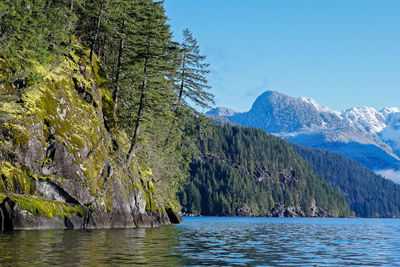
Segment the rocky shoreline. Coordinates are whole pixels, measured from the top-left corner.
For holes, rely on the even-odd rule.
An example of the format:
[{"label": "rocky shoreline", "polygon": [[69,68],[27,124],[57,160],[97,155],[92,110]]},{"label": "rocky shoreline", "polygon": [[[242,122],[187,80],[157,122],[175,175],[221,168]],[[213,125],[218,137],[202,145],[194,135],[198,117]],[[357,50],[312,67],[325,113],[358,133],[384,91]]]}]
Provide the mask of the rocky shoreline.
[{"label": "rocky shoreline", "polygon": [[139,227],[146,228],[150,228],[168,224],[177,224],[182,222],[181,216],[171,210],[165,213],[154,211],[143,213],[137,213],[127,214],[115,211],[110,213],[99,211],[92,211],[88,210],[83,214],[77,214],[74,216],[55,216],[51,218],[35,215],[23,209],[19,208],[18,204],[10,198],[6,198],[0,205],[0,231],[27,230],[69,229],[67,230],[80,229],[94,229],[117,228],[135,228]]}]

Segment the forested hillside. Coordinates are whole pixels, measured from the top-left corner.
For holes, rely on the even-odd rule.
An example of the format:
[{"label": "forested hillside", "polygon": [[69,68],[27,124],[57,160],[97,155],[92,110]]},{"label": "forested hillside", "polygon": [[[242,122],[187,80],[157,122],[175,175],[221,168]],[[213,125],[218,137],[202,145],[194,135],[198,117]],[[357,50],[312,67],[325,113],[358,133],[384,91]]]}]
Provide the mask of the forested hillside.
[{"label": "forested hillside", "polygon": [[316,173],[326,178],[334,188],[336,188],[345,196],[348,203],[357,216],[364,217],[400,217],[400,185],[396,184],[390,180],[384,178],[363,167],[355,161],[347,158],[340,154],[318,149],[309,148],[301,146],[295,144],[291,144],[296,151],[309,163]]},{"label": "forested hillside", "polygon": [[[164,222],[163,216],[167,210],[180,210],[176,194],[188,173],[188,166],[191,156],[190,145],[194,126],[198,128],[198,116],[188,102],[204,107],[213,102],[205,77],[208,65],[200,53],[199,46],[189,30],[184,30],[184,37],[181,43],[173,41],[162,1],[142,0],[133,1],[119,0],[16,1],[6,0],[0,2],[0,148],[1,171],[0,190],[1,225],[6,227],[27,227],[18,223],[25,220],[14,220],[18,214],[22,217],[27,213],[52,219],[57,217],[61,223],[65,220],[73,224],[66,214],[83,219],[84,224],[76,223],[75,227],[87,227],[89,219],[97,220],[92,227],[153,225],[155,221]],[[78,212],[65,213],[61,210],[49,208],[51,203],[66,210],[68,205],[77,205]],[[47,227],[54,227],[53,223],[47,223]],[[111,218],[100,217],[100,213]],[[145,218],[152,215],[154,220]],[[12,212],[6,207],[13,207]]]},{"label": "forested hillside", "polygon": [[191,176],[188,183],[180,194],[180,199],[183,206],[183,211],[192,214],[215,215],[270,216],[349,216],[351,212],[345,201],[344,197],[335,190],[322,178],[313,173],[307,162],[300,157],[286,142],[267,133],[260,129],[225,125],[221,126],[213,126],[196,142],[201,155],[191,163]]},{"label": "forested hillside", "polygon": [[[341,111],[335,111],[328,108],[319,106],[317,102],[311,98],[302,97],[298,98],[292,97],[276,91],[264,91],[255,101],[249,111],[240,113],[228,108],[221,107],[211,110],[206,114],[223,117],[219,121],[228,120],[243,126],[262,128],[267,132],[299,145],[327,150],[339,153],[358,162],[363,166],[375,172],[385,173],[385,170],[396,170],[400,169],[399,155],[396,155],[398,138],[400,133],[397,133],[400,119],[400,111],[396,108],[385,108],[379,111],[371,107],[352,108]],[[393,176],[394,181],[396,176],[389,175],[389,179]]]}]

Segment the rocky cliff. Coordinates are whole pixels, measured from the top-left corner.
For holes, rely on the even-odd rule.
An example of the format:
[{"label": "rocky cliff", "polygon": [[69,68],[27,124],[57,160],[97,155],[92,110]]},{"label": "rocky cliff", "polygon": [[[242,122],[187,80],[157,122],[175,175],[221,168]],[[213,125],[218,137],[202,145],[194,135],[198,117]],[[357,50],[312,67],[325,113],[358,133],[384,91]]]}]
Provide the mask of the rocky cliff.
[{"label": "rocky cliff", "polygon": [[180,218],[175,213],[174,208],[158,195],[151,169],[139,165],[135,161],[129,166],[123,165],[124,153],[115,151],[115,146],[119,147],[118,151],[126,151],[130,146],[125,133],[116,129],[113,111],[114,105],[106,78],[96,59],[90,64],[88,51],[76,43],[72,51],[48,64],[33,63],[29,72],[16,69],[12,70],[4,68],[7,58],[0,57],[0,223],[0,230],[22,229],[79,228],[150,227],[159,225],[179,222]]}]

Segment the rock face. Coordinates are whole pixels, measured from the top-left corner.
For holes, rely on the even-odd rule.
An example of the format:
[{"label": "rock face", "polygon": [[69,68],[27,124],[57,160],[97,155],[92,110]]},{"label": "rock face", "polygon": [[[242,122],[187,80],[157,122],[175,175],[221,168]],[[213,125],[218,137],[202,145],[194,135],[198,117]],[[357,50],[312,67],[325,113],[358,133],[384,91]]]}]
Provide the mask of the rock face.
[{"label": "rock face", "polygon": [[113,112],[114,105],[104,73],[96,62],[90,66],[87,51],[77,43],[74,50],[51,65],[36,64],[29,75],[10,73],[1,68],[1,61],[6,59],[0,57],[0,74],[7,77],[7,81],[12,81],[15,75],[15,82],[4,82],[0,84],[0,230],[66,228],[64,229],[128,227],[153,227],[161,224],[180,223],[180,216],[174,211],[158,196],[153,184],[154,177],[150,169],[138,165],[134,159],[131,166],[126,166],[117,159],[123,157],[112,149],[117,145],[120,151],[127,150],[129,143],[124,133],[116,130]]}]

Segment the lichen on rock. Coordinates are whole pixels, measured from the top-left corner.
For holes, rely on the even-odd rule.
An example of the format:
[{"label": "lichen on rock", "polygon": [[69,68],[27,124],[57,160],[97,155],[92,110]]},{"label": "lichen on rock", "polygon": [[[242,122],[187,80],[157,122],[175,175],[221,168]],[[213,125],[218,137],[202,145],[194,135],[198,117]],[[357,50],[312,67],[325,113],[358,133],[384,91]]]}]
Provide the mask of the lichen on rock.
[{"label": "lichen on rock", "polygon": [[125,133],[116,129],[116,120],[113,110],[114,106],[106,77],[96,57],[92,66],[89,62],[89,51],[76,42],[73,50],[49,64],[40,64],[32,60],[32,67],[23,78],[25,88],[21,90],[13,87],[14,83],[5,69],[1,69],[0,90],[2,97],[0,101],[0,206],[1,212],[0,225],[11,225],[13,229],[38,228],[88,228],[154,226],[170,222],[163,203],[158,203],[151,170],[142,168],[134,162],[130,171],[120,165],[114,151],[113,142],[120,142],[120,146],[124,146]]}]

